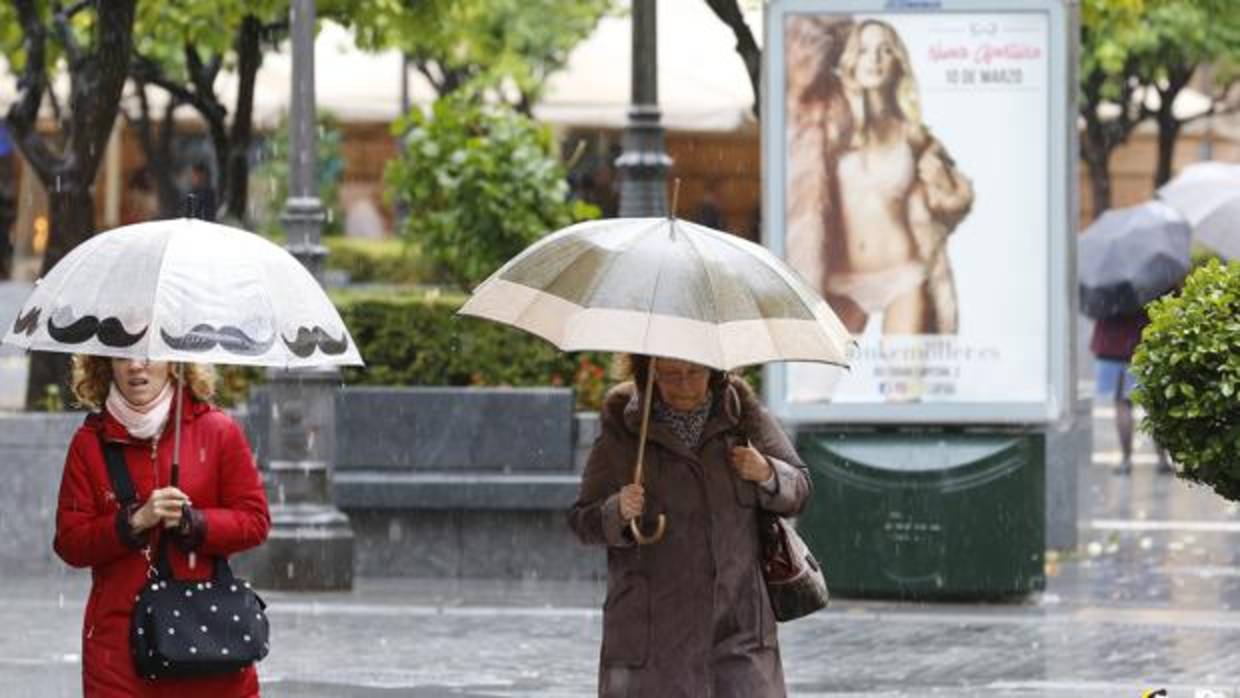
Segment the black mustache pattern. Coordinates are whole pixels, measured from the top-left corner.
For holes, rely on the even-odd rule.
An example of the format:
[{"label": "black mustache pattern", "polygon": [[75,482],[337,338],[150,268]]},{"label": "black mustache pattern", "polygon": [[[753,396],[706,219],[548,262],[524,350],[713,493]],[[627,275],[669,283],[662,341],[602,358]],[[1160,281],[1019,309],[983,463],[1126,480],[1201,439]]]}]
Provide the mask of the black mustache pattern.
[{"label": "black mustache pattern", "polygon": [[13,334],[25,334],[28,336],[33,335],[37,329],[41,313],[41,308],[33,306],[25,316],[18,316],[13,325]]},{"label": "black mustache pattern", "polygon": [[316,326],[312,328],[302,327],[298,329],[296,338],[292,340],[282,336],[281,338],[292,353],[301,358],[309,357],[317,348],[327,355],[336,355],[343,354],[348,348],[348,333],[343,333],[340,339],[333,338],[321,327]]},{"label": "black mustache pattern", "polygon": [[58,342],[69,344],[83,343],[96,336],[103,345],[110,347],[129,347],[141,340],[149,327],[133,334],[127,332],[118,318],[110,317],[100,320],[92,315],[87,315],[63,327],[56,325],[53,317],[48,318],[47,329],[50,336]]},{"label": "black mustache pattern", "polygon": [[215,327],[206,323],[195,325],[190,331],[178,337],[170,335],[167,331],[161,328],[160,333],[163,340],[171,349],[193,352],[206,352],[218,346],[231,353],[250,356],[260,355],[268,351],[274,343],[275,333],[265,340],[257,340],[248,336],[245,332],[235,327],[227,326]]}]

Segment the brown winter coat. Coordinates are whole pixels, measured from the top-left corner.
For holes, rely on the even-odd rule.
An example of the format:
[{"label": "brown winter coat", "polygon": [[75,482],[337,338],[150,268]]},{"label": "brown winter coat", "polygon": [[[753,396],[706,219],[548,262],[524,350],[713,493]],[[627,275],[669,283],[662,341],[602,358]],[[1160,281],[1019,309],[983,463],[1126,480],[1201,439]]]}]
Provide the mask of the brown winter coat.
[{"label": "brown winter coat", "polygon": [[[639,435],[641,396],[631,382],[610,391],[601,412],[601,433],[590,455],[578,499],[569,514],[570,525],[583,542],[608,546],[608,580],[598,694],[605,698],[772,698],[786,695],[774,619],[760,569],[756,512],[761,508],[788,516],[801,512],[811,488],[805,468],[783,432],[742,380],[730,379],[715,395],[715,405],[696,454],[683,445],[667,426],[651,420],[646,457],[646,512],[667,514],[667,534],[658,544],[635,546],[619,514],[618,491],[632,480]],[[776,469],[776,487],[772,493],[739,478],[731,467],[730,451],[742,432]]]}]

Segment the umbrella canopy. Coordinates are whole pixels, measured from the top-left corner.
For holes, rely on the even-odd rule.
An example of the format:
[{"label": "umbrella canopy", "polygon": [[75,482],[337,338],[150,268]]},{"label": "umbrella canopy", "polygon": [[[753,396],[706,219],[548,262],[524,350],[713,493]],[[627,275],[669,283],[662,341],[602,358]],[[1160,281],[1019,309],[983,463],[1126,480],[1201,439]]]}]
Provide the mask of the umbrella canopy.
[{"label": "umbrella canopy", "polygon": [[1190,265],[1190,233],[1188,223],[1167,205],[1156,200],[1138,206],[1109,210],[1085,230],[1078,240],[1078,264],[1081,311],[1096,319],[1138,312],[1149,302],[1169,291],[1186,276]]},{"label": "umbrella canopy", "polygon": [[829,307],[794,271],[763,247],[710,228],[674,218],[617,218],[575,224],[536,242],[480,284],[459,312],[500,322],[537,334],[565,351],[592,350],[624,352],[681,359],[723,370],[773,361],[810,361],[846,365],[846,348],[851,336]]},{"label": "umbrella canopy", "polygon": [[1203,162],[1186,166],[1180,174],[1158,190],[1158,197],[1179,212],[1191,226],[1195,239],[1228,260],[1240,258],[1240,166],[1216,162]]},{"label": "umbrella canopy", "polygon": [[26,349],[152,360],[289,367],[363,364],[360,356],[338,313],[312,275],[288,252],[256,234],[195,219],[170,219],[127,226],[98,234],[75,248],[38,282],[2,342]]}]

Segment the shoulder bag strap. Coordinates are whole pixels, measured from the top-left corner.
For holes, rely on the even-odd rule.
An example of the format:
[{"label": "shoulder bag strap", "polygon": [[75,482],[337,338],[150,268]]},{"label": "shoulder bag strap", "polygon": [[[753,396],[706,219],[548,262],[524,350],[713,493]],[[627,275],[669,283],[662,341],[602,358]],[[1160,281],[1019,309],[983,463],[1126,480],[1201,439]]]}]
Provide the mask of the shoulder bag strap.
[{"label": "shoulder bag strap", "polygon": [[133,482],[129,474],[127,465],[124,455],[123,444],[106,441],[101,434],[100,442],[108,473],[115,494],[124,507],[136,501],[136,494]]},{"label": "shoulder bag strap", "polygon": [[[136,492],[132,479],[129,474],[124,452],[124,444],[106,441],[101,434],[100,441],[108,472],[115,493],[122,506],[127,506],[136,501]],[[161,534],[159,538],[160,542],[157,548],[153,567],[165,578],[173,579],[166,552],[167,536]]]}]

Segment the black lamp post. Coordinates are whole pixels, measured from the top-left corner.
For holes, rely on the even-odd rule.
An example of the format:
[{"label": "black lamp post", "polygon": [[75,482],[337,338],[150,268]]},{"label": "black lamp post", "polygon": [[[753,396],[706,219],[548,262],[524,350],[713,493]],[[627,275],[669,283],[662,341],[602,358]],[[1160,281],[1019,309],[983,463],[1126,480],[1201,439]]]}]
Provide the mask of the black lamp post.
[{"label": "black lamp post", "polygon": [[657,33],[656,0],[633,0],[631,9],[632,27],[632,51],[631,104],[623,139],[623,151],[615,163],[620,174],[620,192],[619,215],[623,217],[636,216],[662,216],[668,213],[667,179],[672,163],[665,146],[664,130],[660,123],[661,115],[658,104],[657,67]]},{"label": "black lamp post", "polygon": [[[272,516],[272,529],[266,544],[255,551],[251,578],[262,588],[297,590],[346,590],[352,588],[354,540],[348,517],[333,504],[331,491],[332,465],[335,447],[335,395],[341,377],[335,368],[270,371],[270,428],[265,478]],[[317,194],[317,127],[314,85],[315,0],[293,0],[290,9],[292,45],[292,99],[289,116],[290,160],[290,187],[282,219],[287,235],[287,249],[322,283],[326,250],[319,240],[326,212]]]}]

